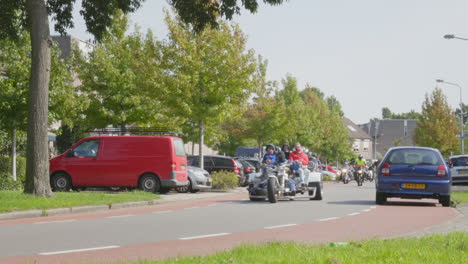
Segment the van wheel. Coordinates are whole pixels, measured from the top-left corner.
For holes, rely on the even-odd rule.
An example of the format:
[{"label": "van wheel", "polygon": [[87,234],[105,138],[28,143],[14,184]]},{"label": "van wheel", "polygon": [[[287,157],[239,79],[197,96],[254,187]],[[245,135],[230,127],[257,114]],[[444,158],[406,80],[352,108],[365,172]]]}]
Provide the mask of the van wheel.
[{"label": "van wheel", "polygon": [[160,186],[159,179],[158,181],[157,177],[151,174],[145,174],[141,177],[140,182],[140,189],[147,192],[152,192],[154,193],[159,191],[161,187]]},{"label": "van wheel", "polygon": [[68,174],[61,172],[54,174],[51,178],[51,186],[54,191],[67,191],[72,187],[71,180]]}]

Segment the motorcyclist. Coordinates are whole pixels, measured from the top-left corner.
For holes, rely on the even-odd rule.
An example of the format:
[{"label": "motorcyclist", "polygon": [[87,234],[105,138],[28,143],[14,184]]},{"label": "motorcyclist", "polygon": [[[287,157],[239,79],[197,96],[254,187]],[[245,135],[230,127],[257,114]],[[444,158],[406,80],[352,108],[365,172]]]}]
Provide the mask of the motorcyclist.
[{"label": "motorcyclist", "polygon": [[358,159],[356,161],[356,167],[361,167],[363,170],[366,177],[367,175],[367,163],[365,159],[364,159],[362,154],[359,154]]},{"label": "motorcyclist", "polygon": [[282,146],[281,150],[284,152],[285,156],[286,159],[289,160],[289,156],[291,151],[290,150],[290,146],[288,142],[285,142]]},{"label": "motorcyclist", "polygon": [[[304,165],[307,166],[309,162],[309,160],[308,156],[304,153],[300,143],[296,143],[292,153],[290,153],[290,157],[289,158],[290,160],[295,162],[300,165]],[[292,169],[297,173],[298,173],[300,178],[303,185],[304,187],[306,184],[305,179],[305,175],[304,171],[301,166],[291,166],[291,170]]]},{"label": "motorcyclist", "polygon": [[309,156],[308,154],[309,159],[308,168],[312,171],[319,171],[320,169],[320,164],[318,158],[317,160],[317,155],[315,153],[309,152]]},{"label": "motorcyclist", "polygon": [[277,155],[275,152],[275,146],[271,144],[268,144],[266,147],[266,153],[263,158],[262,160],[262,164],[266,164],[267,159],[270,159],[270,162],[268,163],[276,164],[277,160]]}]

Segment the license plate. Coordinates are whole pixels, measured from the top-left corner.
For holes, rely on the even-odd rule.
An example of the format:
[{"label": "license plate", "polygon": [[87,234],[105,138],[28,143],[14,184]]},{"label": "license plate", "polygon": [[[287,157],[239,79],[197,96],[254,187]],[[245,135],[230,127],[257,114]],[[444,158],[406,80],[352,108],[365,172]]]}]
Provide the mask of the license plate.
[{"label": "license plate", "polygon": [[407,183],[406,183],[404,183],[403,186],[403,188],[410,189],[425,189],[426,187],[426,185],[424,184]]},{"label": "license plate", "polygon": [[459,174],[467,174],[468,172],[468,170],[459,170],[459,172],[458,170]]}]

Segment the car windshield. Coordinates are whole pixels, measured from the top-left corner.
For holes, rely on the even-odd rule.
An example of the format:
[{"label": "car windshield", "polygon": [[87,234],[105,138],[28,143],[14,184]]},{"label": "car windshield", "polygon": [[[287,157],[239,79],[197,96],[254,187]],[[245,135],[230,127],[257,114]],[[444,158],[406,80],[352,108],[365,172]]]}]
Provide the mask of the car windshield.
[{"label": "car windshield", "polygon": [[452,165],[455,167],[468,166],[468,155],[467,157],[463,157],[453,158],[451,160]]},{"label": "car windshield", "polygon": [[399,149],[392,151],[386,160],[386,162],[390,164],[409,165],[438,165],[442,164],[442,161],[437,153],[431,150],[423,149]]}]

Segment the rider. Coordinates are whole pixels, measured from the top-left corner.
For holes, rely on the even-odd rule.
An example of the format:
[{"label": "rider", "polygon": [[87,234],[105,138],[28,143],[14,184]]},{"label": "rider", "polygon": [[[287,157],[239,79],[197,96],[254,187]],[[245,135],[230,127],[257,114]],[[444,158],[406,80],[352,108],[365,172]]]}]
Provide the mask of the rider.
[{"label": "rider", "polygon": [[317,155],[311,152],[309,152],[309,162],[308,166],[311,171],[315,171],[320,170],[320,164],[318,158],[317,160]]},{"label": "rider", "polygon": [[362,154],[359,154],[358,159],[356,161],[356,167],[360,167],[362,168],[364,172],[364,176],[368,175],[367,174],[367,167],[366,160],[364,159]]},{"label": "rider", "polygon": [[285,156],[285,158],[289,160],[289,156],[291,151],[290,150],[290,146],[288,142],[285,142],[282,146],[281,150],[284,152]]},{"label": "rider", "polygon": [[263,158],[262,163],[262,164],[266,164],[267,159],[270,159],[272,164],[275,164],[277,161],[277,154],[275,152],[275,146],[271,144],[268,144],[266,147],[266,153]]},{"label": "rider", "polygon": [[[290,158],[288,158],[292,161],[294,161],[300,165],[308,165],[309,161],[309,160],[308,156],[304,153],[300,143],[296,143],[292,153],[290,153]],[[295,167],[291,166],[291,167],[294,171],[298,173],[303,185],[306,185],[305,180],[305,176],[304,171],[301,167],[303,166],[299,166]]]}]

